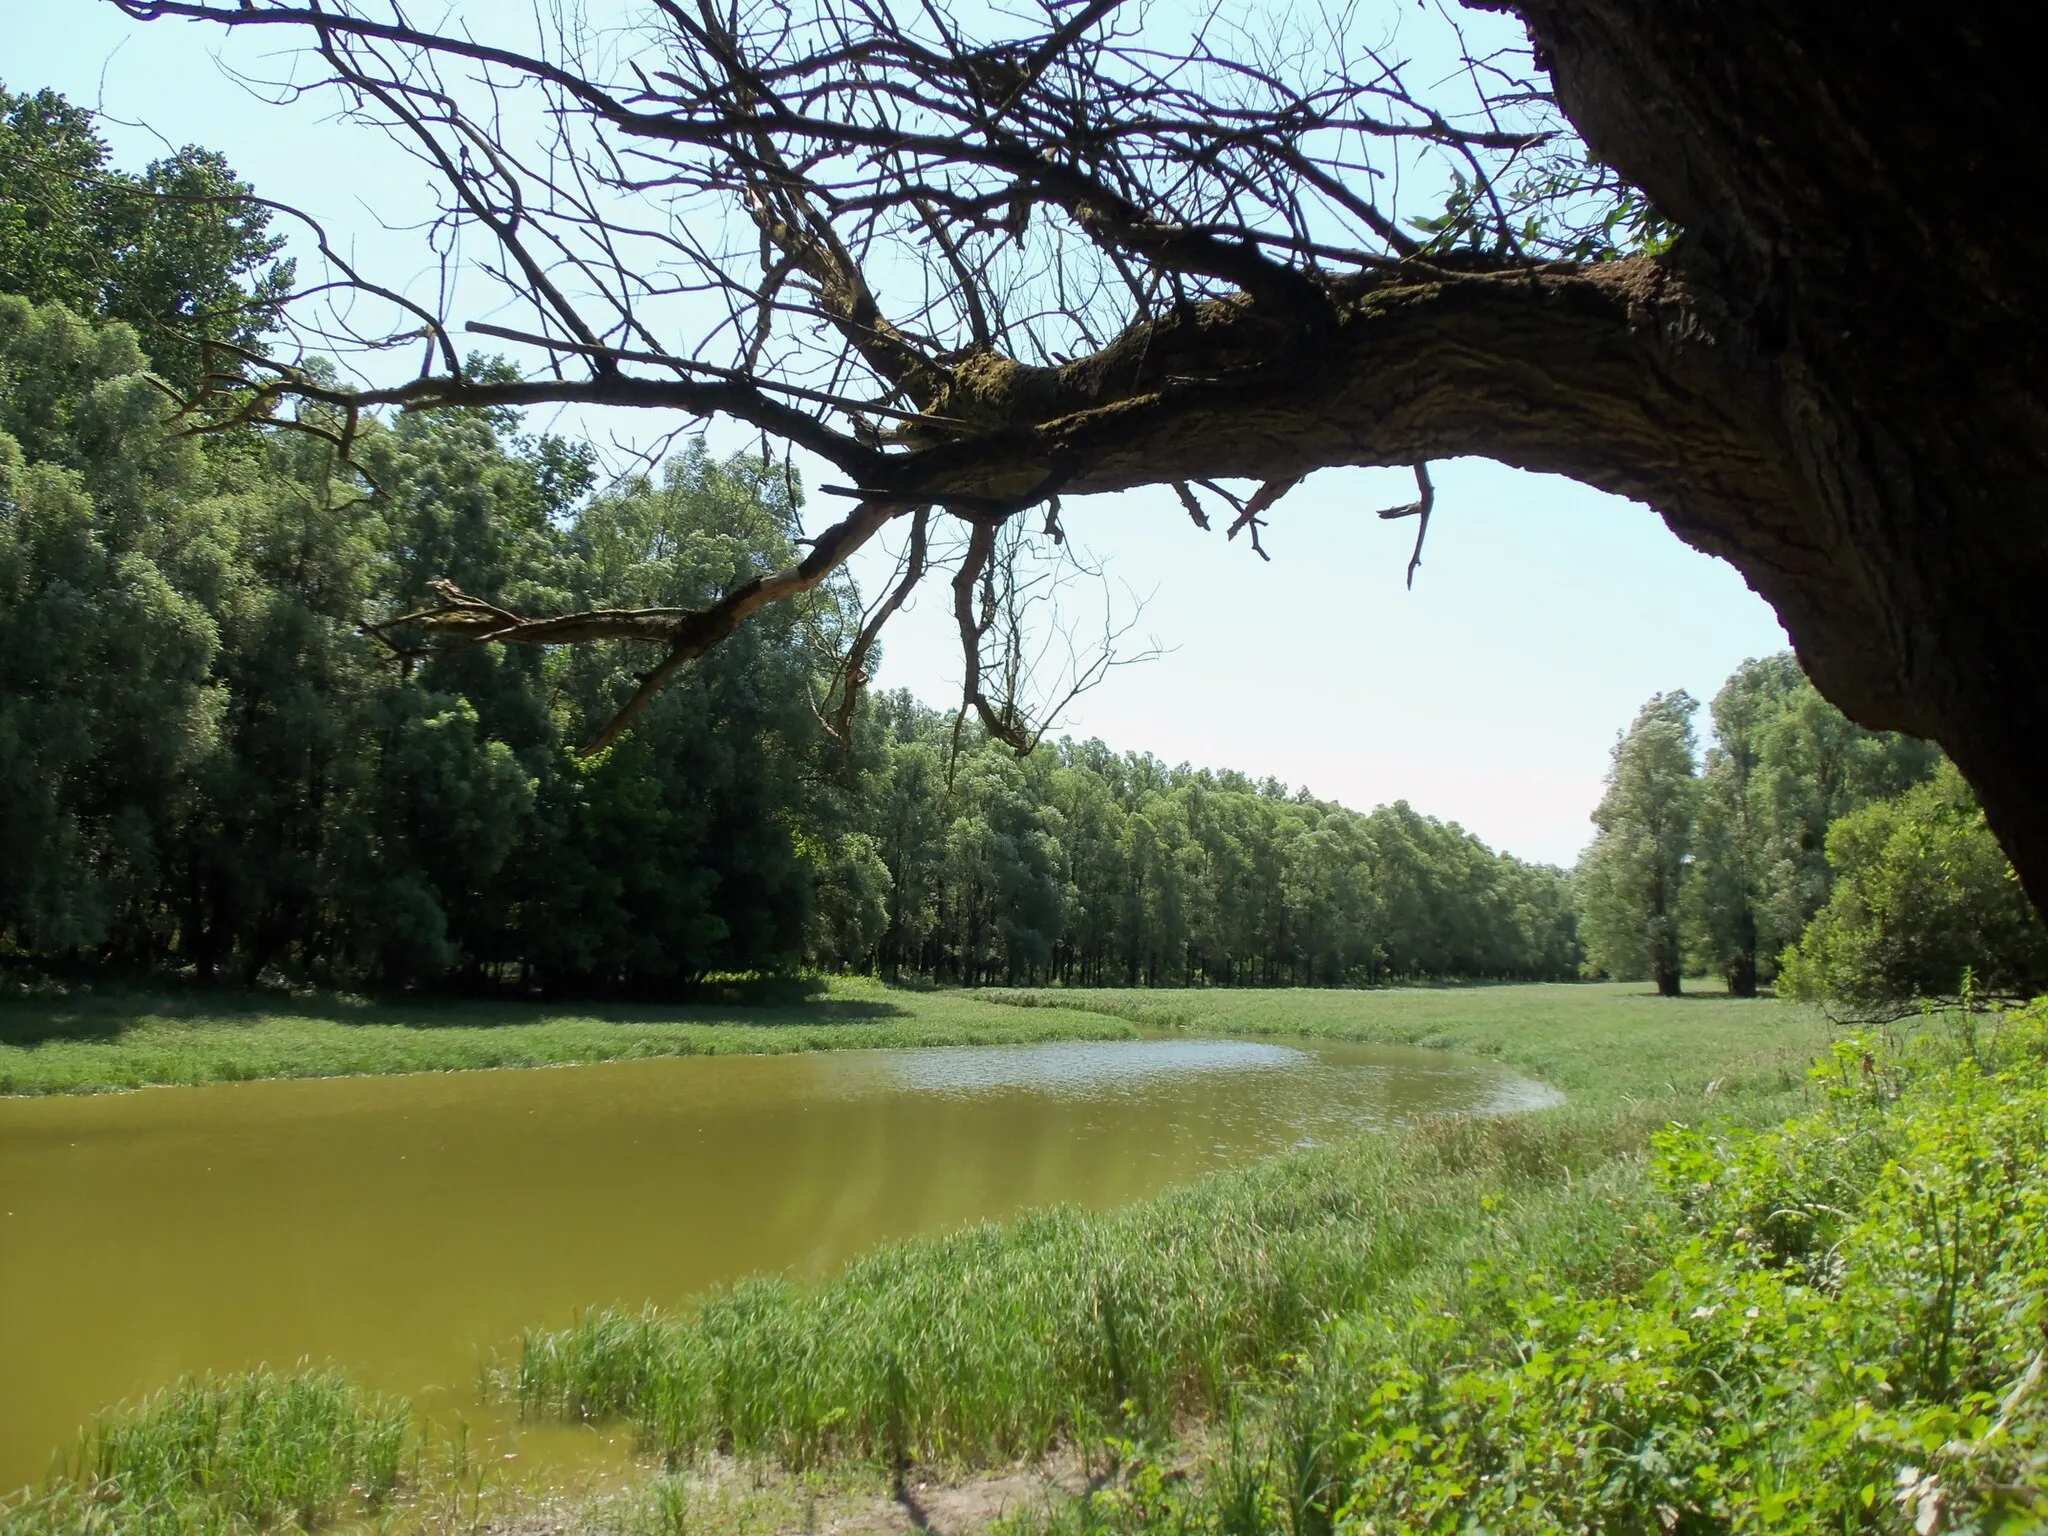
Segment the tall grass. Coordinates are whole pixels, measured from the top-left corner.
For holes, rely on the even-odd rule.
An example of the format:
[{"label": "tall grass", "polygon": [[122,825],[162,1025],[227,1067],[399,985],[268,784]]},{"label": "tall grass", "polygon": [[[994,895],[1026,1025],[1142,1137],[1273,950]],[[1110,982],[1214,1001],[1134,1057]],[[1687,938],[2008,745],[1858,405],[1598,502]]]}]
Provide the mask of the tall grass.
[{"label": "tall grass", "polygon": [[0,1508],[0,1536],[228,1536],[287,1528],[303,1531],[382,1506],[398,1489],[407,1450],[411,1410],[405,1402],[368,1395],[336,1371],[281,1373],[264,1370],[218,1378],[187,1379],[132,1407],[111,1411],[83,1433],[65,1468],[11,1507]]},{"label": "tall grass", "polygon": [[1254,1533],[1553,1536],[1569,1533],[2016,1533],[2048,1531],[2048,1003],[2038,1003],[1986,1033],[1843,1043],[1817,1074],[1810,1112],[1763,1131],[1671,1129],[1658,1137],[1650,1171],[1670,1198],[1644,1211],[1656,1271],[1601,1294],[1560,1270],[1497,1259],[1473,1266],[1466,1307],[1338,1316],[1279,1378],[1244,1382],[1227,1440],[1192,1458],[1169,1444],[1124,1443],[1115,1482],[1071,1502],[1024,1512],[1002,1536],[1250,1536]]},{"label": "tall grass", "polygon": [[1439,1306],[1476,1256],[1509,1252],[1597,1284],[1599,1274],[1637,1268],[1628,1223],[1649,1195],[1631,1153],[1663,1117],[1570,1114],[1436,1123],[1419,1131],[1312,1149],[1103,1215],[1060,1208],[950,1236],[887,1246],[814,1289],[765,1278],[745,1282],[683,1314],[592,1312],[567,1331],[528,1334],[512,1386],[528,1411],[578,1417],[625,1416],[647,1448],[676,1461],[716,1448],[803,1468],[837,1456],[889,1463],[974,1464],[1038,1455],[1071,1436],[1169,1427],[1180,1417],[1222,1409],[1237,1385],[1275,1369],[1335,1314],[1373,1307]]}]

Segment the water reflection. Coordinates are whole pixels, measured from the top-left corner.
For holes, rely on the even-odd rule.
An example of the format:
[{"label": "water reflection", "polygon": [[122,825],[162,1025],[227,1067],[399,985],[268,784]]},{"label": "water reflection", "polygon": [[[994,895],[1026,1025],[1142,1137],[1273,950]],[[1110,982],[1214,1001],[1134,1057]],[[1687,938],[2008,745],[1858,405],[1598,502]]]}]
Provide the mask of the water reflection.
[{"label": "water reflection", "polygon": [[[1229,1040],[1194,1039],[1060,1043],[1024,1046],[934,1049],[873,1054],[874,1079],[925,1093],[974,1094],[1020,1089],[1064,1096],[1128,1095],[1156,1087],[1158,1079],[1208,1073],[1300,1070],[1315,1059],[1302,1051],[1274,1044]],[[874,1091],[857,1067],[839,1077],[850,1089]]]}]

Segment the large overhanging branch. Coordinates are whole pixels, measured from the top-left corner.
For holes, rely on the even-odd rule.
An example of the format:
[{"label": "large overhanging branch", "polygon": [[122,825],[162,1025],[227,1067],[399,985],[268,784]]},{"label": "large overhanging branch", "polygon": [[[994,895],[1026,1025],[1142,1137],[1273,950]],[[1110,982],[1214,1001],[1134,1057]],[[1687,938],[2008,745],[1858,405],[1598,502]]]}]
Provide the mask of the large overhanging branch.
[{"label": "large overhanging branch", "polygon": [[[296,356],[239,354],[183,406],[196,427],[289,421],[293,400],[332,409],[344,452],[367,411],[536,405],[621,406],[739,422],[824,459],[849,479],[857,507],[796,568],[738,589],[710,608],[525,617],[444,585],[439,606],[380,627],[442,644],[571,644],[624,637],[667,648],[596,746],[613,740],[664,681],[766,603],[810,589],[887,519],[917,511],[916,559],[875,620],[887,620],[922,572],[927,506],[966,522],[970,549],[955,581],[964,642],[987,627],[972,598],[1004,520],[1055,495],[1199,483],[1261,556],[1264,516],[1303,475],[1330,465],[1410,464],[1473,451],[1672,503],[1750,494],[1760,468],[1736,446],[1749,431],[1682,289],[1657,262],[1550,260],[1616,254],[1587,243],[1604,205],[1578,209],[1555,189],[1582,162],[1514,33],[1476,45],[1448,19],[1431,100],[1410,89],[1411,60],[1365,41],[1346,11],[1276,10],[1191,18],[1183,34],[1114,0],[1045,0],[1036,21],[979,17],[977,38],[939,5],[809,0],[795,6],[651,0],[629,33],[604,34],[573,15],[427,30],[383,0],[111,0],[129,14],[302,36],[323,86],[410,151],[442,194],[436,241],[481,236],[487,250],[454,291],[485,290],[467,318],[342,271],[338,285],[391,305],[397,330],[366,344],[358,322],[296,321]],[[369,366],[406,338],[428,341],[418,374],[339,381],[310,352]],[[518,349],[523,378],[453,367],[450,337],[467,330]],[[1029,734],[979,689],[971,654],[965,698],[995,736]],[[1546,186],[1545,222],[1532,219],[1517,176]],[[876,641],[864,624],[843,702]],[[537,123],[532,143],[504,136],[516,121]]]}]

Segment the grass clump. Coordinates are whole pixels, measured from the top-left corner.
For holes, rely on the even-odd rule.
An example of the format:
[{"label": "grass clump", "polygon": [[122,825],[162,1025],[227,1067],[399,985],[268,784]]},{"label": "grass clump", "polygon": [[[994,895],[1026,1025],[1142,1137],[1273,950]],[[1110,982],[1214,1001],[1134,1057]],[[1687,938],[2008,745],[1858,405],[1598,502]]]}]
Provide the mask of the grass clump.
[{"label": "grass clump", "polygon": [[577,1008],[508,1002],[377,1002],[340,996],[303,999],[224,994],[31,995],[0,1000],[0,1095],[83,1093],[153,1085],[558,1065],[675,1056],[1024,1043],[1049,1040],[1129,1038],[1137,1032],[1128,1023],[1091,1013],[1025,1015],[960,993],[923,992],[854,979],[833,979],[822,995],[673,1005],[617,1005]]},{"label": "grass clump", "polygon": [[1650,1174],[1659,1193],[1638,1216],[1659,1265],[1637,1285],[1599,1287],[1564,1269],[1499,1255],[1471,1267],[1460,1304],[1408,1313],[1363,1310],[1334,1315],[1283,1374],[1233,1400],[1236,1428],[1192,1474],[1164,1446],[1124,1442],[1122,1477],[1098,1494],[1012,1522],[1017,1529],[1044,1532],[1425,1532],[1776,1532],[2041,1530],[2048,1508],[2048,1008],[2037,1005],[1981,1046],[1928,1037],[1901,1051],[1845,1042],[1816,1070],[1819,1109],[1765,1132],[1674,1128],[1658,1135]]},{"label": "grass clump", "polygon": [[744,1282],[683,1314],[592,1312],[569,1330],[528,1335],[513,1386],[528,1410],[577,1417],[626,1416],[646,1446],[676,1463],[715,1449],[801,1467],[847,1457],[885,1464],[979,1465],[1039,1456],[1061,1442],[1118,1428],[1164,1433],[1181,1418],[1220,1411],[1239,1385],[1309,1344],[1331,1314],[1426,1305],[1446,1280],[1504,1245],[1523,1262],[1586,1277],[1633,1265],[1632,1214],[1647,1197],[1629,1156],[1657,1120],[1564,1114],[1438,1124],[1415,1134],[1358,1138],[1207,1180],[1120,1211],[1092,1215],[1062,1207],[940,1238],[887,1246],[813,1289],[766,1278]]},{"label": "grass clump", "polygon": [[337,1371],[260,1372],[185,1380],[132,1407],[113,1411],[85,1431],[65,1468],[10,1507],[0,1507],[0,1536],[86,1536],[106,1532],[152,1536],[210,1536],[285,1529],[304,1531],[378,1509],[399,1487],[408,1448],[411,1414],[406,1402],[368,1395]]}]

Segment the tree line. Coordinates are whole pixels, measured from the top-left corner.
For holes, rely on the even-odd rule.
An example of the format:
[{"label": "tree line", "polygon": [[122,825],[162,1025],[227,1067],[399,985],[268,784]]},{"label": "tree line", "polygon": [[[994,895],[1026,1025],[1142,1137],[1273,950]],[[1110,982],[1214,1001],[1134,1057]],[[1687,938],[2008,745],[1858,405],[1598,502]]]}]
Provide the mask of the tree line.
[{"label": "tree line", "polygon": [[1364,815],[1277,786],[1064,741],[1026,759],[902,695],[868,701],[845,745],[819,719],[818,627],[855,596],[843,586],[757,619],[651,706],[625,740],[591,759],[573,750],[630,694],[643,661],[627,645],[416,652],[387,621],[426,602],[431,579],[526,606],[693,606],[792,557],[801,489],[787,467],[690,448],[655,475],[594,487],[588,451],[491,413],[419,412],[363,427],[352,472],[320,438],[280,430],[197,440],[168,435],[132,329],[17,296],[0,299],[0,792],[0,933],[15,958],[381,984],[636,989],[718,973],[824,964],[951,980],[1325,984],[1418,975],[1565,976],[1579,964],[1566,880],[1398,804]]},{"label": "tree line", "polygon": [[631,693],[648,659],[630,646],[432,650],[391,620],[430,604],[434,579],[521,609],[694,606],[794,558],[802,487],[787,465],[690,448],[655,473],[599,486],[588,447],[524,430],[509,411],[420,411],[363,423],[343,463],[334,419],[187,437],[172,430],[157,378],[190,388],[225,356],[169,340],[197,332],[244,350],[263,344],[250,308],[290,282],[276,238],[219,156],[189,149],[131,178],[111,171],[90,117],[47,91],[0,104],[0,685],[0,956],[18,962],[355,984],[645,990],[718,973],[836,965],[955,980],[1346,981],[1397,975],[1568,975],[1578,962],[1564,881],[1398,806],[1365,817],[1266,785],[1065,743],[1027,761],[902,697],[870,702],[842,744],[820,722],[821,637],[857,598],[844,582],[759,616],[641,715],[629,737],[593,758],[575,752]]},{"label": "tree line", "polygon": [[689,448],[656,471],[600,485],[592,451],[495,410],[421,410],[357,424],[347,459],[321,413],[194,437],[173,431],[158,379],[192,388],[225,357],[189,337],[260,351],[263,307],[291,281],[278,241],[219,155],[187,149],[133,177],[110,171],[90,118],[53,95],[0,94],[0,846],[0,962],[356,985],[649,991],[721,973],[821,967],[968,983],[1339,985],[1424,977],[1651,976],[1672,992],[1682,971],[1718,971],[1738,993],[1778,980],[1830,997],[1951,989],[1963,963],[1986,985],[2016,991],[2039,975],[2040,929],[1959,778],[1928,745],[1859,730],[1819,697],[1788,655],[1745,664],[1712,703],[1714,740],[1701,761],[1687,695],[1654,698],[1617,745],[1596,839],[1574,873],[1519,861],[1401,803],[1363,814],[1269,782],[1064,740],[1021,759],[974,724],[897,695],[865,700],[844,740],[821,716],[829,650],[860,602],[844,578],[758,616],[653,702],[622,741],[591,757],[576,751],[632,694],[649,659],[633,644],[435,649],[400,621],[432,601],[435,580],[522,612],[702,605],[796,555],[802,487],[788,463]]},{"label": "tree line", "polygon": [[1564,872],[1494,852],[1470,833],[1396,803],[1366,814],[1239,773],[1167,766],[1148,754],[1116,754],[1099,741],[1050,743],[1024,759],[994,741],[955,751],[952,717],[895,694],[874,708],[857,823],[846,831],[827,883],[818,957],[823,963],[961,981],[1050,981],[1083,985],[1340,985],[1429,976],[1557,978],[1575,974],[1580,958]]},{"label": "tree line", "polygon": [[1654,980],[1666,996],[1680,992],[1682,974],[1718,974],[1737,996],[1774,982],[1779,993],[1862,1011],[1886,1011],[1915,998],[1975,991],[2020,997],[2048,987],[2048,936],[1962,776],[1930,743],[1859,728],[1824,700],[1788,653],[1743,663],[1710,703],[1713,740],[1702,756],[1695,733],[1696,701],[1682,691],[1650,698],[1614,747],[1606,790],[1594,817],[1597,833],[1573,875],[1588,973]]}]

